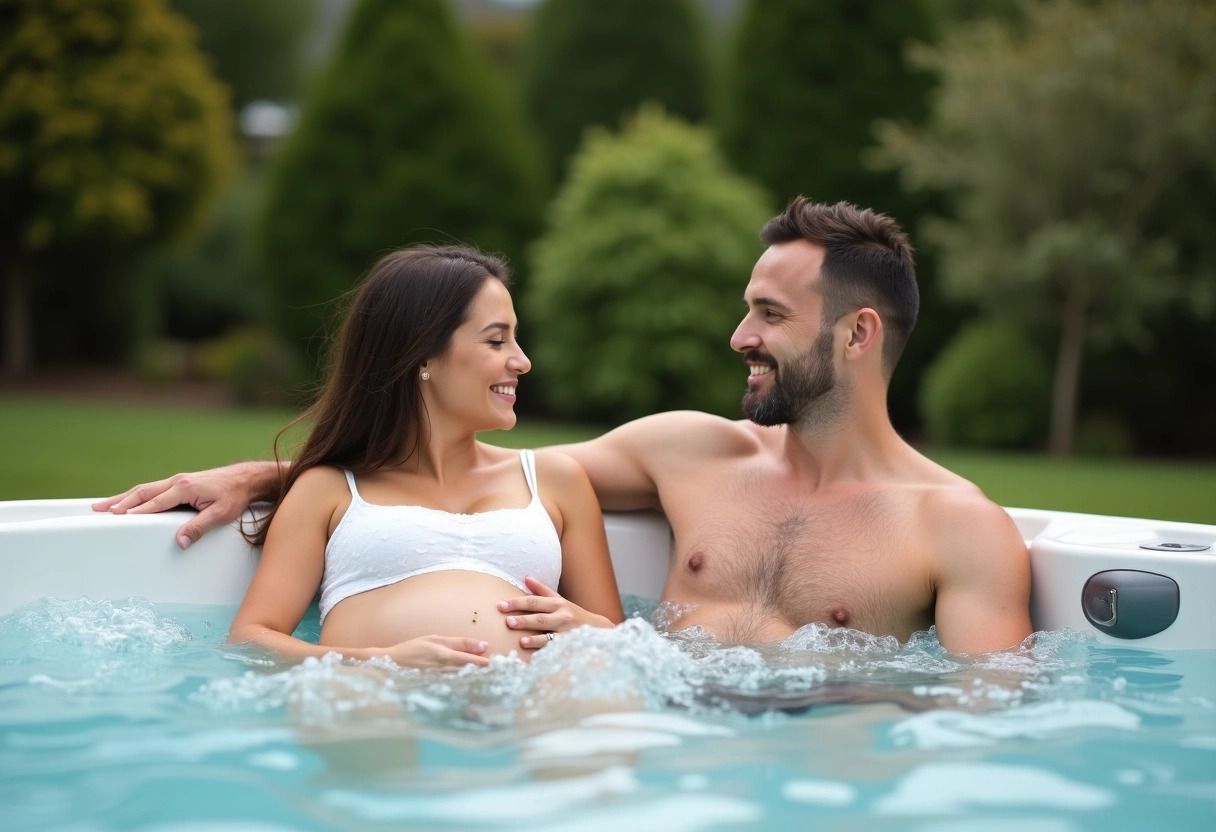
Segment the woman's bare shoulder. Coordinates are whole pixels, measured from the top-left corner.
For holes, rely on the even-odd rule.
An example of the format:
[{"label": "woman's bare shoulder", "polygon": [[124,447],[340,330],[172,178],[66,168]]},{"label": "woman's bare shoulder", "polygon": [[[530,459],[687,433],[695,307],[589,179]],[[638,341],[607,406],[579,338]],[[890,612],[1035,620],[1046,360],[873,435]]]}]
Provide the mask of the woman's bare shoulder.
[{"label": "woman's bare shoulder", "polygon": [[302,498],[313,500],[331,498],[338,498],[350,492],[343,470],[332,466],[322,465],[312,467],[301,473],[292,485],[288,493],[288,497],[295,495],[297,499]]},{"label": "woman's bare shoulder", "polygon": [[546,448],[534,450],[538,473],[543,477],[565,480],[585,475],[582,465],[570,455],[558,450]]}]

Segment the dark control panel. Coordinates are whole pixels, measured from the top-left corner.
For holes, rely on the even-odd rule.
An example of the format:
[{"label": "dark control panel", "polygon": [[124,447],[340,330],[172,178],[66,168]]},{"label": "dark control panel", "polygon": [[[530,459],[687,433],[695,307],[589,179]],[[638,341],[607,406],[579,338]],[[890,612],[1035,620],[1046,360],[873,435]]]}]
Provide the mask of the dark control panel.
[{"label": "dark control panel", "polygon": [[1083,588],[1081,602],[1085,617],[1096,628],[1114,637],[1128,639],[1144,638],[1166,630],[1176,619],[1179,611],[1180,595],[1178,584],[1171,578],[1155,573],[1137,570],[1108,570],[1092,575]]}]

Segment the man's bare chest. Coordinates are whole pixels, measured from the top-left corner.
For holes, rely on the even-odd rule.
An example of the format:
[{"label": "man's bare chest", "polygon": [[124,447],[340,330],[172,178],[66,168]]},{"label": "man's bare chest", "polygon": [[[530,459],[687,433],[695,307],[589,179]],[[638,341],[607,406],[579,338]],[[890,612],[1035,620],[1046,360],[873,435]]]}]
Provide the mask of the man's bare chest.
[{"label": "man's bare chest", "polygon": [[666,599],[698,606],[712,619],[715,610],[757,620],[754,625],[718,623],[718,637],[745,641],[748,629],[770,633],[818,622],[879,632],[900,632],[919,626],[932,600],[925,555],[920,546],[915,514],[905,494],[879,488],[851,487],[808,494],[753,478],[746,480],[723,477],[716,487],[689,488],[686,498],[663,502],[675,534],[674,560],[665,594]]}]

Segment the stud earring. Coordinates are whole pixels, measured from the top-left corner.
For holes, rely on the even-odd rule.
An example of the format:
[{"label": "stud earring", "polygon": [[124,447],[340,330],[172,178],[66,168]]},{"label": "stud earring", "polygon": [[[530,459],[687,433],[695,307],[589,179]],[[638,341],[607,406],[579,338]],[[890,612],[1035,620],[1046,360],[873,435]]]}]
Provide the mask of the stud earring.
[{"label": "stud earring", "polygon": [[426,371],[422,371],[421,374],[421,379],[424,381],[429,380],[430,376],[430,373]]}]

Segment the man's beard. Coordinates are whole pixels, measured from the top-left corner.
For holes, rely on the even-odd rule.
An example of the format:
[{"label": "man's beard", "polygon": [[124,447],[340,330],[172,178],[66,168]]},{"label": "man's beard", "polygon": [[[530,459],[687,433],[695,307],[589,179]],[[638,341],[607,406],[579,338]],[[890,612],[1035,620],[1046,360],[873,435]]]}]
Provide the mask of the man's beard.
[{"label": "man's beard", "polygon": [[[785,367],[779,370],[768,392],[748,391],[742,399],[742,408],[745,416],[754,423],[765,426],[781,425],[809,421],[820,421],[819,416],[828,417],[836,412],[839,396],[828,396],[836,387],[837,381],[832,361],[834,338],[831,328],[825,328],[808,350]],[[758,351],[751,351],[746,356],[746,360],[766,362],[773,366],[775,362],[771,357]]]}]

